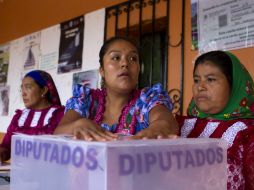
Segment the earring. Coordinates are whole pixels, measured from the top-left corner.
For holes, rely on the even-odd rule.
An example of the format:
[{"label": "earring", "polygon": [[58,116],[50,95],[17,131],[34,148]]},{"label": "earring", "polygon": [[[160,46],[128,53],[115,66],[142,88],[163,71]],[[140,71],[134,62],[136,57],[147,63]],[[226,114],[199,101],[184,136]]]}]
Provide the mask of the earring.
[{"label": "earring", "polygon": [[44,98],[44,94],[42,94],[41,97]]}]

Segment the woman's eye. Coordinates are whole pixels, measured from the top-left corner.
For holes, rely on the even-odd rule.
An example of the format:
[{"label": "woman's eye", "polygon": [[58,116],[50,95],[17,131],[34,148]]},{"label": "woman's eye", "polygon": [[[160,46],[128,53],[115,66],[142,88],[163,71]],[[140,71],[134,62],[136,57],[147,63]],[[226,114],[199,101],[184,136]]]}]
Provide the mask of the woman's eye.
[{"label": "woman's eye", "polygon": [[115,56],[113,57],[112,58],[113,61],[117,61],[121,58],[119,56]]},{"label": "woman's eye", "polygon": [[22,88],[25,90],[29,90],[33,87],[30,85],[26,85]]},{"label": "woman's eye", "polygon": [[131,58],[130,56],[130,61],[135,62],[137,62],[138,58],[137,60],[137,57],[133,56]]},{"label": "woman's eye", "polygon": [[194,82],[196,85],[199,81],[199,80],[194,78]]},{"label": "woman's eye", "polygon": [[208,78],[208,80],[207,78],[208,82],[213,82],[217,80],[214,78]]}]

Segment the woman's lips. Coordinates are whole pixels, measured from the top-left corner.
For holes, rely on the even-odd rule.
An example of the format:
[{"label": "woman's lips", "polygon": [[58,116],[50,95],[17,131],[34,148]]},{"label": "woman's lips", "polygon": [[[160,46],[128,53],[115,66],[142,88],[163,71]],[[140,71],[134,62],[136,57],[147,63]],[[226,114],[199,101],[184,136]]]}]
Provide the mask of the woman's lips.
[{"label": "woman's lips", "polygon": [[196,99],[196,101],[203,101],[208,99],[208,97],[206,96],[198,96],[194,99]]},{"label": "woman's lips", "polygon": [[126,71],[126,73],[122,73],[117,76],[119,77],[129,77],[129,75]]},{"label": "woman's lips", "polygon": [[29,101],[30,100],[24,99],[23,100],[24,104],[25,103]]}]

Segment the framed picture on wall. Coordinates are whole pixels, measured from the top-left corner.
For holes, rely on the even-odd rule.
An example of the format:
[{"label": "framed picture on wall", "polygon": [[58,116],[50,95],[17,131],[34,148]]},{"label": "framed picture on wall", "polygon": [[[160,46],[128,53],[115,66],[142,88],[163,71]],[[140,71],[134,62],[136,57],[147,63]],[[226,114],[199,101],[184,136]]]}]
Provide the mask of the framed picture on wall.
[{"label": "framed picture on wall", "polygon": [[75,84],[79,84],[85,86],[89,88],[93,88],[94,89],[98,88],[99,75],[99,71],[97,70],[89,70],[87,71],[76,73],[73,74],[73,87]]}]

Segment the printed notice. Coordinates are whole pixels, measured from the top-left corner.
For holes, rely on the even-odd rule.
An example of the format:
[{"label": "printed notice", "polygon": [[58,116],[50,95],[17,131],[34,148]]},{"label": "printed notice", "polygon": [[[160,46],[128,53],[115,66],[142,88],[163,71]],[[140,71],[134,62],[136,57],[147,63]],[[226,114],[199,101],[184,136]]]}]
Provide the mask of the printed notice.
[{"label": "printed notice", "polygon": [[83,46],[84,26],[84,16],[80,16],[71,20],[61,23],[61,33],[60,37],[59,54],[58,73],[64,73],[83,68],[82,67],[82,58]]},{"label": "printed notice", "polygon": [[219,49],[224,50],[244,48],[253,46],[254,42],[254,0],[223,0],[225,1],[217,0],[198,0],[198,26],[199,48],[200,52],[204,52]]},{"label": "printed notice", "polygon": [[31,34],[24,37],[24,44],[23,53],[24,69],[27,70],[36,69],[38,66],[39,59],[40,53],[40,37],[41,33],[40,32],[36,32],[36,33]]},{"label": "printed notice", "polygon": [[42,54],[41,56],[40,65],[39,63],[39,68],[42,70],[51,70],[56,68],[57,58],[57,52],[53,52],[46,54]]}]

